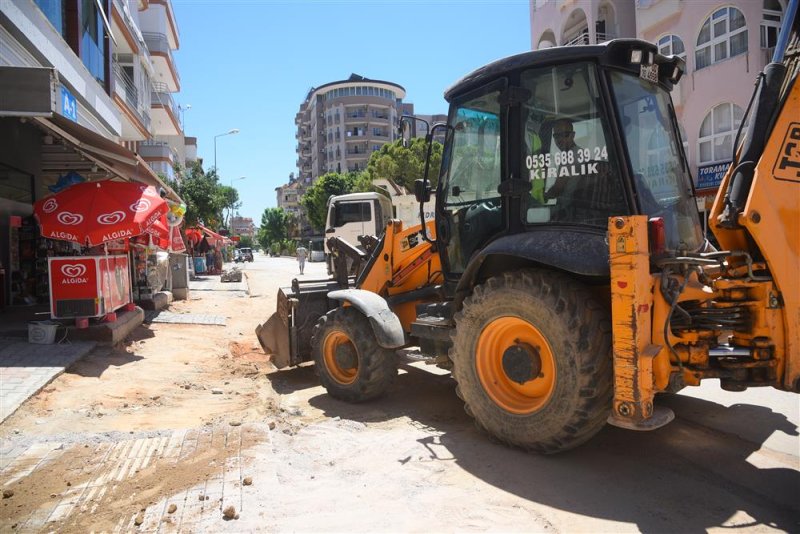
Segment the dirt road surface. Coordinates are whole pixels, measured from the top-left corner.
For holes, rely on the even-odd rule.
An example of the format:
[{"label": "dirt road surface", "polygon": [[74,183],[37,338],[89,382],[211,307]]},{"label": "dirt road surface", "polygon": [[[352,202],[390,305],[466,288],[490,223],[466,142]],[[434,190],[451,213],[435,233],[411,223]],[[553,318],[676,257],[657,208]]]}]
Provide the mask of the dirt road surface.
[{"label": "dirt road surface", "polygon": [[[729,395],[711,384],[662,400],[676,411],[677,421],[653,433],[633,433],[608,426],[589,444],[560,456],[542,457],[500,446],[475,429],[456,396],[450,374],[420,363],[402,364],[399,377],[386,396],[368,404],[351,405],[334,400],[319,386],[311,366],[277,372],[259,348],[253,329],[275,309],[276,289],[298,275],[294,259],[258,256],[244,267],[250,291],[194,291],[191,300],[173,303],[172,312],[225,316],[226,326],[151,323],[140,327],[126,343],[112,349],[98,349],[69,369],[0,426],[0,482],[5,496],[0,502],[0,532],[63,531],[205,532],[286,531],[317,532],[366,531],[615,532],[728,530],[799,532],[800,526],[799,406],[796,396],[768,390]],[[308,264],[305,278],[323,277],[323,264]]]}]

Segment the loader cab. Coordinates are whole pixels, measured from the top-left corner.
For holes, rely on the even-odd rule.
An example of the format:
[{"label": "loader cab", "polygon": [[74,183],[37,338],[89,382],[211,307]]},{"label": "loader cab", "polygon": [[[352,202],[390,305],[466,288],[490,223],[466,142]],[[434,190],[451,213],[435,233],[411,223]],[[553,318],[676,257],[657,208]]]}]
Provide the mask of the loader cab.
[{"label": "loader cab", "polygon": [[526,53],[492,63],[465,77],[445,93],[450,105],[443,158],[436,198],[436,237],[447,277],[458,280],[468,269],[475,276],[476,263],[509,262],[541,264],[585,277],[608,278],[608,246],[605,242],[609,216],[639,214],[662,218],[667,250],[696,250],[704,244],[693,196],[693,187],[680,140],[669,91],[681,76],[683,65],[679,58],[659,56],[653,44],[627,38],[597,46],[562,47]]}]

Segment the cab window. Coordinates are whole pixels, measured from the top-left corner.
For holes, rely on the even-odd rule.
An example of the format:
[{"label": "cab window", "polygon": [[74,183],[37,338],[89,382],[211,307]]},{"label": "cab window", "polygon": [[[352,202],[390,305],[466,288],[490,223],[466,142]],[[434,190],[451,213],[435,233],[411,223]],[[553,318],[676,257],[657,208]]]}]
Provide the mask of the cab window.
[{"label": "cab window", "polygon": [[368,200],[363,202],[346,202],[338,203],[335,207],[333,215],[333,226],[338,228],[348,223],[366,222],[370,219],[370,204]]},{"label": "cab window", "polygon": [[628,213],[619,171],[618,159],[615,154],[601,102],[596,69],[592,64],[580,63],[524,71],[521,76],[521,84],[530,94],[522,109],[524,170],[531,183],[530,199],[524,206],[523,219],[529,224],[557,222],[606,228],[608,217]]}]

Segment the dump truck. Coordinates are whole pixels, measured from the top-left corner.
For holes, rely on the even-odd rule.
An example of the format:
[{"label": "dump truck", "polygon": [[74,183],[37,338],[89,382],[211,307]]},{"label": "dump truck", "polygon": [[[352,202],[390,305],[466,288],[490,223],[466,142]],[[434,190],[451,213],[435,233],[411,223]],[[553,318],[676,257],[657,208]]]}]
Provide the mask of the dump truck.
[{"label": "dump truck", "polygon": [[[606,424],[642,431],[663,427],[675,416],[657,403],[656,394],[674,392],[713,377],[731,392],[761,386],[800,392],[800,291],[798,287],[800,228],[800,98],[797,0],[788,6],[775,57],[760,76],[727,173],[712,208],[710,226],[720,248],[713,248],[704,234],[670,92],[684,74],[683,59],[660,55],[655,44],[635,39],[616,39],[603,44],[533,51],[496,61],[467,75],[444,93],[450,107],[447,123],[431,126],[429,137],[444,130],[445,146],[436,190],[435,221],[408,229],[393,221],[362,257],[344,246],[341,256],[361,259],[358,276],[303,283],[296,281],[279,292],[277,313],[256,332],[278,368],[313,361],[322,383],[332,396],[356,403],[377,397],[387,389],[397,371],[396,349],[417,345],[428,360],[453,371],[458,395],[478,426],[506,444],[549,455],[584,444]],[[432,194],[427,171],[414,190],[421,204]]]}]

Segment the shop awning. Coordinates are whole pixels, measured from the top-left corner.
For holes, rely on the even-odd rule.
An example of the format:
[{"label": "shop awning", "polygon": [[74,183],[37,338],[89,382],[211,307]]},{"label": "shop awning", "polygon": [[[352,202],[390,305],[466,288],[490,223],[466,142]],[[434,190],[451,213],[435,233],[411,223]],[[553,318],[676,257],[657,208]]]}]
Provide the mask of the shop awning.
[{"label": "shop awning", "polygon": [[198,224],[198,226],[215,245],[218,244],[222,245],[231,244],[232,242],[230,239],[207,228],[201,224]]},{"label": "shop awning", "polygon": [[139,155],[114,141],[87,128],[59,113],[57,94],[61,88],[56,69],[41,67],[22,67],[0,66],[0,93],[3,97],[0,101],[0,116],[15,117],[30,121],[49,135],[42,146],[42,175],[55,181],[60,175],[72,170],[90,180],[97,180],[109,177],[138,182],[163,188],[171,201],[182,202],[180,198],[149,166]]},{"label": "shop awning", "polygon": [[73,170],[83,175],[90,174],[95,167],[100,167],[108,173],[128,181],[135,181],[162,188],[166,191],[169,199],[176,202],[183,202],[181,198],[159,177],[139,155],[112,141],[57,114],[50,117],[35,117],[31,119],[44,130],[60,138],[64,142],[60,144],[42,145],[42,172],[46,174],[62,174],[69,170]]}]

